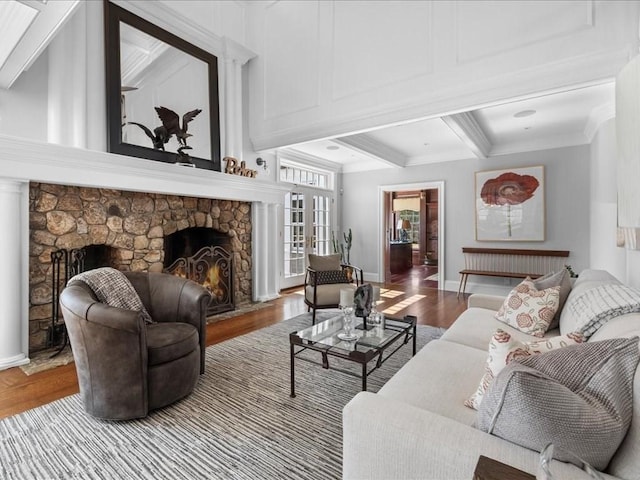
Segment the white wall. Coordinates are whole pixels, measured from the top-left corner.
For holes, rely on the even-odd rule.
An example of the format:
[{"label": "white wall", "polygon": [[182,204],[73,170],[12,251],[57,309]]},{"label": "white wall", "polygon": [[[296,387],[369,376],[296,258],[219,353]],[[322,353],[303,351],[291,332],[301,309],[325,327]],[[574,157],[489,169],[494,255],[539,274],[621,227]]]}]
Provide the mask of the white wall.
[{"label": "white wall", "polygon": [[47,141],[47,83],[48,61],[47,55],[42,55],[31,67],[29,71],[19,77],[10,90],[0,88],[0,133],[16,137],[27,138],[39,141]]},{"label": "white wall", "polygon": [[626,281],[627,271],[626,263],[627,257],[625,248],[616,247],[617,207],[617,174],[616,170],[617,156],[615,119],[610,119],[600,127],[591,144],[591,169],[590,230],[591,247],[590,254],[590,268],[607,270],[622,281]]},{"label": "white wall", "polygon": [[[347,174],[343,175],[343,194],[341,200],[343,214],[342,229],[352,228],[354,237],[352,261],[370,274],[376,275],[384,269],[378,262],[380,245],[379,230],[379,211],[378,186],[441,180],[445,182],[445,266],[447,289],[457,289],[459,277],[458,272],[464,264],[461,248],[467,246],[571,250],[568,262],[577,272],[589,266],[590,258],[590,177],[589,146],[580,146],[518,154],[506,155],[485,160],[464,160],[398,169]],[[520,167],[545,165],[546,223],[546,240],[542,242],[476,242],[474,227],[474,172],[478,171]],[[502,291],[506,288],[502,280],[476,279],[471,278],[467,291],[481,291],[482,287],[471,282],[483,283],[486,292]]]}]

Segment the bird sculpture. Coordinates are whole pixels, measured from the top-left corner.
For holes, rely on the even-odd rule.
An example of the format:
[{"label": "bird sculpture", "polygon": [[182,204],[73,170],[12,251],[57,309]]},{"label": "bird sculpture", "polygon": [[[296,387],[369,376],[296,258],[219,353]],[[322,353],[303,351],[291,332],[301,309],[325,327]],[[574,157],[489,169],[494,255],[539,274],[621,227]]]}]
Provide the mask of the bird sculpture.
[{"label": "bird sculpture", "polygon": [[165,126],[159,126],[154,129],[153,132],[147,127],[145,125],[135,122],[127,122],[127,124],[135,125],[142,129],[145,133],[151,140],[153,144],[153,148],[159,150],[164,150],[164,144],[168,143],[172,135],[168,133],[168,132]]},{"label": "bird sculpture", "polygon": [[177,113],[165,107],[162,106],[158,107],[154,107],[164,127],[169,135],[170,136],[175,134],[182,147],[187,147],[187,137],[193,136],[187,132],[188,128],[188,123],[194,119],[203,110],[197,109],[190,111],[183,115],[182,120],[182,125],[180,125],[180,119]]}]

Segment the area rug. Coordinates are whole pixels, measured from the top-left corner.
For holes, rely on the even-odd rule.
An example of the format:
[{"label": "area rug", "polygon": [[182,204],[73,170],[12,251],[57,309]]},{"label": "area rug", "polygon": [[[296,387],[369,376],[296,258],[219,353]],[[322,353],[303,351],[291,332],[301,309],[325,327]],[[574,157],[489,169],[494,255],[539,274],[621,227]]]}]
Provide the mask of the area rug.
[{"label": "area rug", "polygon": [[[68,344],[59,354],[53,356],[57,351],[59,347],[43,350],[30,356],[30,363],[19,367],[26,375],[30,375],[73,362],[73,354]],[[250,312],[274,306],[274,303],[264,302],[257,302],[238,306],[234,310],[214,315],[207,318],[207,324],[211,324],[223,320],[229,319]]]},{"label": "area rug", "polygon": [[[0,421],[0,479],[201,479],[205,478],[262,479],[337,479],[341,477],[342,447],[341,409],[359,391],[360,379],[304,362],[296,362],[296,398],[290,398],[289,334],[311,324],[311,314],[305,314],[272,326],[207,348],[205,373],[190,396],[143,419],[121,422],[96,420],[84,413],[79,396],[74,395]],[[411,357],[411,347],[407,344],[368,378],[368,391],[376,391]],[[442,329],[418,326],[418,349],[442,334]],[[319,313],[320,320],[336,314],[330,310]]]}]

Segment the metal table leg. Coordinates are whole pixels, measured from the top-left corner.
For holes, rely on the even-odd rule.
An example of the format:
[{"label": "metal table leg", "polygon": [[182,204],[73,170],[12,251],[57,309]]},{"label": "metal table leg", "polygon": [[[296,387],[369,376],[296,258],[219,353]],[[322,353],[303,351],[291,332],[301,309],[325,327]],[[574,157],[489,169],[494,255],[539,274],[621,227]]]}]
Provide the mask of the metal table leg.
[{"label": "metal table leg", "polygon": [[415,324],[414,323],[413,330],[413,341],[412,339],[413,356],[415,356],[416,352],[417,329],[417,325]]},{"label": "metal table leg", "polygon": [[296,397],[295,392],[295,373],[294,369],[295,355],[295,349],[294,344],[290,344],[290,375],[291,391],[290,395],[291,399]]}]

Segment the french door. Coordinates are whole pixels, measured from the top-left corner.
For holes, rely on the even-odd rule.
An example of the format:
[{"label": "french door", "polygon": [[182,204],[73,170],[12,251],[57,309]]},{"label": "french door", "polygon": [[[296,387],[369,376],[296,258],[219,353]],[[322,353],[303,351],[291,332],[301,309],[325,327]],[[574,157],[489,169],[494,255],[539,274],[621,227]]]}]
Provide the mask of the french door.
[{"label": "french door", "polygon": [[329,192],[318,192],[312,189],[299,188],[287,194],[284,207],[284,227],[283,231],[284,245],[284,262],[282,288],[288,288],[303,284],[308,261],[308,254],[328,255],[332,253],[331,237],[333,213],[333,198]]}]

